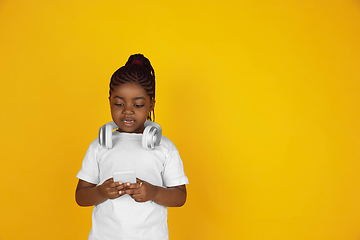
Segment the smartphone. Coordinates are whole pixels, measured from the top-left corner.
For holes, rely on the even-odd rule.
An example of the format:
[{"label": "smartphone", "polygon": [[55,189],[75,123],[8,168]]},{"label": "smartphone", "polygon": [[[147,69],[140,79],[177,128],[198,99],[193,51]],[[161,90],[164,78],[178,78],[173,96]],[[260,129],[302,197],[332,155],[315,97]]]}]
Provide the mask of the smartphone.
[{"label": "smartphone", "polygon": [[118,182],[127,183],[127,182],[132,183],[130,184],[136,183],[136,176],[135,171],[123,171],[121,172],[114,172],[113,175],[113,180],[114,182]]}]

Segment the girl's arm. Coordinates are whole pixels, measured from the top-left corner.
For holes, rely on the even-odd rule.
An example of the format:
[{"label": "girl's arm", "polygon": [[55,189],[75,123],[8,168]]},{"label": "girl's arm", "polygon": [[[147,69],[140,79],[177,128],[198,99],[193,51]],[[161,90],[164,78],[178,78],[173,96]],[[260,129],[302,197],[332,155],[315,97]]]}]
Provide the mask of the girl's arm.
[{"label": "girl's arm", "polygon": [[182,185],[173,187],[168,187],[166,188],[155,186],[139,179],[137,179],[137,184],[131,184],[125,192],[125,194],[129,194],[135,201],[140,202],[145,202],[151,200],[161,205],[168,207],[179,207],[185,204],[187,195],[186,186]]},{"label": "girl's arm", "polygon": [[122,191],[126,185],[119,182],[113,182],[112,177],[100,185],[96,185],[85,181],[80,179],[79,180],[77,187],[75,196],[77,204],[80,206],[91,206],[96,205],[103,202],[108,199],[112,199],[120,197],[124,191]]},{"label": "girl's arm", "polygon": [[184,205],[186,201],[187,194],[185,185],[182,185],[178,186],[165,188],[161,187],[156,187],[157,189],[155,196],[153,199],[153,201],[161,205],[169,207],[180,207]]}]

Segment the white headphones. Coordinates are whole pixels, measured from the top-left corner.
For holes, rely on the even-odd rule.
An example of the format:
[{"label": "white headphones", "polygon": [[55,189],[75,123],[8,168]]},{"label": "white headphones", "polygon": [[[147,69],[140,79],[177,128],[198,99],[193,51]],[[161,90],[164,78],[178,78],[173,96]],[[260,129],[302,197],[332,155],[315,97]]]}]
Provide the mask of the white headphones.
[{"label": "white headphones", "polygon": [[[145,127],[142,138],[142,147],[147,150],[152,150],[159,146],[161,141],[162,131],[160,125],[154,122],[147,120],[144,124]],[[118,128],[118,126],[112,121],[102,126],[99,130],[99,144],[109,149],[113,147],[112,138],[112,134],[113,130]]]}]

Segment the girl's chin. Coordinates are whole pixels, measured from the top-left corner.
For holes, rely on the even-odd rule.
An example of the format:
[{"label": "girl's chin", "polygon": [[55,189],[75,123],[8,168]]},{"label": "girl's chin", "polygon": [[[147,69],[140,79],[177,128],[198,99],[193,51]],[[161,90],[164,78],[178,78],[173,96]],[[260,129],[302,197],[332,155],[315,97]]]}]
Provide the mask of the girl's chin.
[{"label": "girl's chin", "polygon": [[144,127],[137,128],[131,127],[124,127],[122,126],[118,128],[119,133],[120,132],[131,133],[143,133],[144,129]]}]

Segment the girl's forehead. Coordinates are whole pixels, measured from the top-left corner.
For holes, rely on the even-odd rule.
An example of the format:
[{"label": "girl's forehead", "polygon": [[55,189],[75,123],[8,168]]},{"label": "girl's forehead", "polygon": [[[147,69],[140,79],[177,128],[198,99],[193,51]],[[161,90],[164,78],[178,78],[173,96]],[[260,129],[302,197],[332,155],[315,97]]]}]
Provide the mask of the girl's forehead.
[{"label": "girl's forehead", "polygon": [[131,97],[129,98],[140,97],[149,98],[146,91],[140,84],[136,83],[124,83],[126,84],[121,84],[113,88],[115,89],[112,92],[112,96],[125,97]]}]

